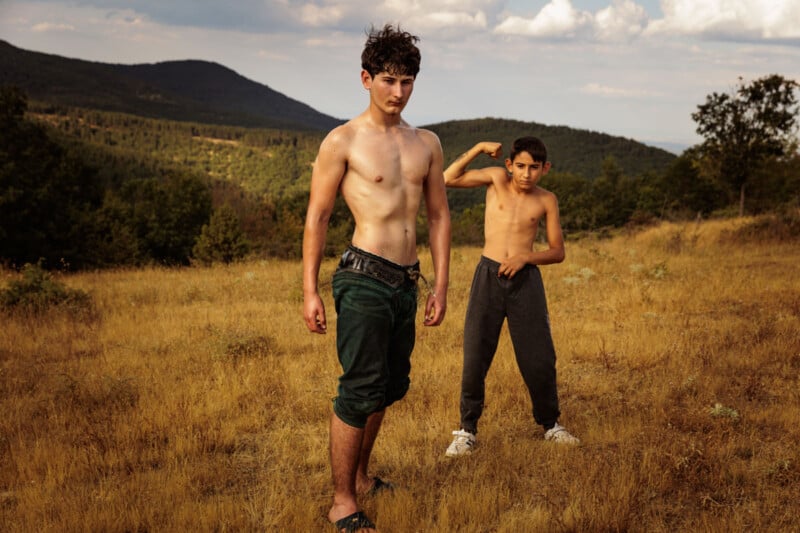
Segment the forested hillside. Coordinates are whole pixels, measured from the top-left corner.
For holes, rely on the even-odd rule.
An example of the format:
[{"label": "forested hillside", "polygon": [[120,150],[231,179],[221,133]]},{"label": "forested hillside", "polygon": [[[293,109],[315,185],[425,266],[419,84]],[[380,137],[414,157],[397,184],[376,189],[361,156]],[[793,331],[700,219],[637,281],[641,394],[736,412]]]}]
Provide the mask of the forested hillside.
[{"label": "forested hillside", "polygon": [[[31,119],[56,129],[64,140],[76,141],[92,149],[88,151],[96,166],[107,169],[122,160],[136,160],[138,166],[177,166],[198,171],[213,181],[224,182],[260,197],[274,199],[307,192],[313,160],[325,132],[318,132],[242,127],[154,119],[125,114],[75,108],[58,108],[33,104],[28,115]],[[125,177],[127,171],[113,173]]]},{"label": "forested hillside", "polygon": [[601,174],[603,160],[610,155],[628,174],[637,175],[649,172],[662,172],[675,160],[676,156],[662,149],[651,147],[630,139],[587,130],[581,130],[564,126],[551,126],[531,122],[494,118],[483,118],[471,120],[450,121],[425,127],[437,133],[442,141],[446,161],[452,161],[476,142],[482,140],[492,140],[504,143],[504,154],[515,138],[528,135],[536,136],[545,141],[553,171],[575,173],[593,180]]},{"label": "forested hillside", "polygon": [[[0,264],[16,266],[40,261],[47,268],[81,269],[113,266],[228,261],[241,257],[299,257],[312,167],[320,141],[338,121],[241,77],[220,65],[192,61],[130,66],[108,65],[22,51],[0,41]],[[447,165],[478,140],[502,141],[505,156],[514,138],[533,134],[545,140],[554,167],[540,184],[557,194],[566,238],[659,219],[683,219],[704,216],[730,207],[734,201],[729,186],[708,170],[692,148],[678,157],[666,151],[602,133],[504,119],[486,118],[425,125],[439,135]],[[799,156],[791,154],[762,163],[747,181],[747,207],[753,214],[796,203],[800,189]],[[454,244],[482,244],[484,190],[449,190]],[[325,254],[338,254],[353,233],[353,219],[340,197],[331,218]],[[423,209],[418,219],[419,243],[428,242]],[[503,164],[483,156],[474,165]]]},{"label": "forested hillside", "polygon": [[[178,264],[232,257],[231,253],[299,258],[312,163],[325,132],[261,129],[144,118],[128,114],[63,107],[36,102],[29,106],[23,92],[7,88],[0,90],[0,109],[3,119],[0,146],[0,262],[17,265],[42,259],[45,266],[79,268],[156,263]],[[555,167],[541,184],[559,196],[562,224],[568,239],[583,232],[664,218],[707,214],[728,204],[719,186],[701,177],[691,160],[607,135],[494,119],[483,119],[428,126],[438,131],[448,162],[479,139],[498,139],[508,146],[518,134],[539,134],[549,144]],[[483,191],[449,191],[455,244],[482,243]],[[352,219],[341,199],[337,202],[328,234],[326,254],[337,254],[352,235]],[[766,207],[786,200],[755,190],[752,196]],[[420,243],[427,239],[423,210],[419,219]],[[576,132],[576,141],[557,135],[561,132]],[[773,172],[783,185],[793,183]],[[488,158],[474,164],[498,164]],[[625,165],[644,170],[631,173]]]}]

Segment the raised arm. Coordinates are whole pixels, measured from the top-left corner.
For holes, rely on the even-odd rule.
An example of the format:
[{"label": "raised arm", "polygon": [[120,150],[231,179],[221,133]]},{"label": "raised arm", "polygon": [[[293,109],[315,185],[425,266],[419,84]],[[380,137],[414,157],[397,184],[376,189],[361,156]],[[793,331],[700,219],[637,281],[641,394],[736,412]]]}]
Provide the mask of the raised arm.
[{"label": "raised arm", "polygon": [[318,292],[318,278],[330,216],[332,212],[338,189],[346,169],[347,131],[340,127],[331,132],[322,142],[312,172],[309,201],[306,218],[303,241],[303,271],[304,319],[309,331],[316,333],[326,333],[327,324],[324,305]]},{"label": "raised arm", "polygon": [[425,308],[425,319],[424,324],[428,326],[438,326],[443,320],[445,315],[447,303],[447,291],[449,283],[449,267],[451,236],[451,226],[450,215],[443,175],[443,156],[441,147],[438,137],[431,132],[424,131],[424,135],[431,148],[432,156],[430,169],[424,185],[425,202],[429,229],[429,239],[434,270],[435,283],[432,293],[428,296]]},{"label": "raised arm", "polygon": [[483,186],[488,185],[492,183],[492,174],[484,169],[478,169],[466,170],[468,165],[477,157],[483,153],[487,154],[494,159],[498,159],[502,151],[502,147],[501,143],[491,142],[479,142],[472,147],[458,158],[444,171],[445,183],[447,187],[463,188]]}]

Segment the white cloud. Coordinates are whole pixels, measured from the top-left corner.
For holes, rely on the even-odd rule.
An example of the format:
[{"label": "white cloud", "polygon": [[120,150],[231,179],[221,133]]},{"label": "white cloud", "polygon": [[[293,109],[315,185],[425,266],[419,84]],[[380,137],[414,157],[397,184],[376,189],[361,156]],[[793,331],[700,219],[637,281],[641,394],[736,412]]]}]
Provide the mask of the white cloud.
[{"label": "white cloud", "polygon": [[570,0],[551,0],[534,16],[529,18],[510,14],[493,29],[497,34],[518,35],[536,38],[551,38],[593,40],[601,42],[626,41],[640,36],[655,37],[697,36],[710,39],[733,41],[784,40],[800,40],[800,0],[661,0],[662,18],[649,20],[645,8],[634,0],[611,0],[608,6],[593,13],[575,8]]},{"label": "white cloud", "polygon": [[573,37],[579,31],[590,25],[592,20],[591,13],[575,9],[569,0],[553,0],[543,7],[536,16],[531,19],[517,16],[509,16],[495,28],[495,32],[501,34],[514,34],[535,37]]},{"label": "white cloud", "polygon": [[662,96],[657,92],[646,90],[627,88],[614,87],[603,85],[596,83],[589,83],[580,88],[580,92],[591,95],[600,96],[606,98],[652,98]]},{"label": "white cloud", "polygon": [[495,28],[495,32],[502,34],[514,34],[540,38],[551,38],[555,37],[568,38],[578,37],[603,41],[624,41],[643,33],[647,23],[647,14],[644,8],[632,0],[613,0],[610,5],[594,14],[576,9],[569,0],[551,0],[532,18],[528,19],[517,16],[509,16]]},{"label": "white cloud", "polygon": [[796,0],[662,0],[661,4],[664,18],[651,22],[646,31],[649,35],[668,34],[683,34],[732,39],[800,39],[800,3]]},{"label": "white cloud", "polygon": [[272,50],[267,50],[261,49],[256,53],[256,57],[269,61],[278,62],[289,63],[294,61],[294,59],[291,55],[283,53],[278,53]]},{"label": "white cloud", "polygon": [[631,0],[614,0],[613,4],[597,12],[594,18],[595,34],[598,39],[604,41],[610,41],[625,40],[637,36],[643,32],[647,22],[647,13],[643,7]]},{"label": "white cloud", "polygon": [[462,12],[435,12],[426,17],[429,21],[438,26],[458,26],[461,30],[468,29],[483,29],[487,27],[487,22],[486,15],[482,12],[478,12],[473,15]]},{"label": "white cloud", "polygon": [[318,6],[314,4],[305,4],[301,10],[301,17],[302,22],[310,26],[315,27],[330,25],[334,25],[343,19],[344,15],[344,10],[338,6]]},{"label": "white cloud", "polygon": [[486,30],[489,23],[486,9],[492,9],[499,0],[477,0],[469,1],[447,0],[426,1],[414,0],[386,0],[374,13],[380,20],[393,21],[400,21],[403,28],[407,29],[413,33],[423,33],[430,32],[431,36],[436,32],[435,37],[449,39],[463,37],[465,31]]},{"label": "white cloud", "polygon": [[38,23],[32,26],[31,30],[35,32],[41,32],[64,31],[75,31],[75,27],[69,24],[58,23],[42,22],[43,23]]}]

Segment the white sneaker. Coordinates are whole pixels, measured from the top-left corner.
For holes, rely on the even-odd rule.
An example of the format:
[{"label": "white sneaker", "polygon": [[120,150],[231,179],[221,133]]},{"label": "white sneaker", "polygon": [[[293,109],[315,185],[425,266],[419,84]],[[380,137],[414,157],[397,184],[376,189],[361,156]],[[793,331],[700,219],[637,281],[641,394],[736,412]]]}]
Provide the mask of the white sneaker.
[{"label": "white sneaker", "polygon": [[477,444],[475,435],[465,430],[458,430],[452,432],[454,439],[448,447],[446,451],[446,457],[458,457],[468,455],[470,455]]},{"label": "white sneaker", "polygon": [[580,440],[572,435],[562,426],[560,426],[557,422],[554,427],[546,431],[544,437],[545,440],[561,444],[574,445],[580,445]]}]

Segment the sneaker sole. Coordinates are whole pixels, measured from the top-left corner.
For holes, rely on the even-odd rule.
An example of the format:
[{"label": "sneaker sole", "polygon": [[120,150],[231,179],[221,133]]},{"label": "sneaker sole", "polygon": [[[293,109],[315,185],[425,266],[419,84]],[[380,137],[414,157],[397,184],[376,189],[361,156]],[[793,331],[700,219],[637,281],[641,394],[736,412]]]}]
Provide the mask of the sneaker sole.
[{"label": "sneaker sole", "polygon": [[468,456],[472,454],[474,450],[470,450],[462,453],[451,453],[445,452],[445,456],[449,458],[456,458],[466,456]]}]

